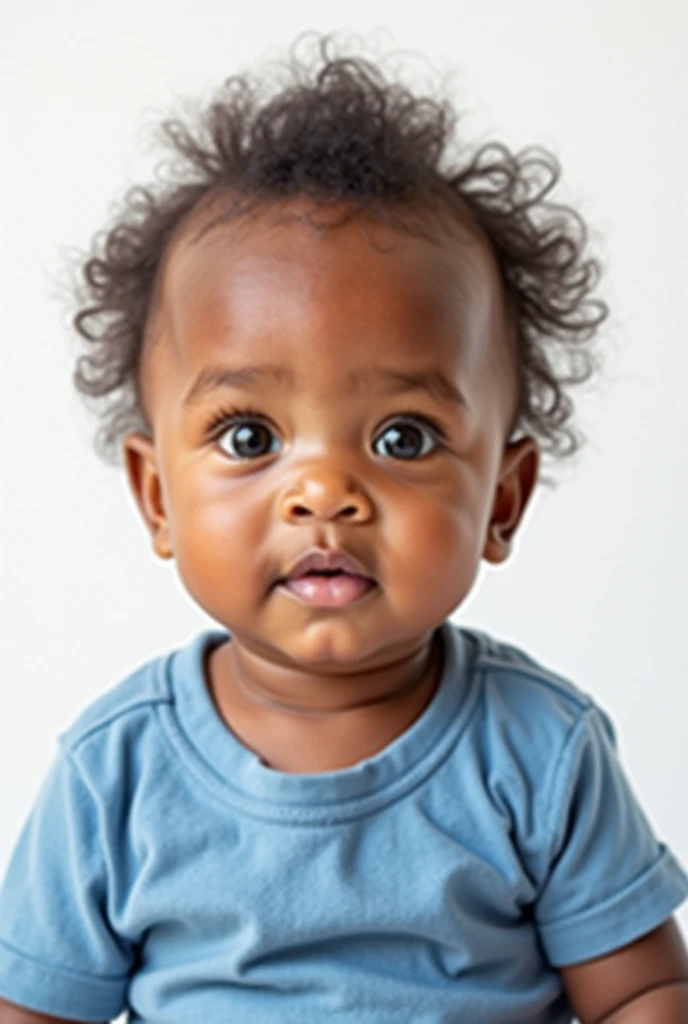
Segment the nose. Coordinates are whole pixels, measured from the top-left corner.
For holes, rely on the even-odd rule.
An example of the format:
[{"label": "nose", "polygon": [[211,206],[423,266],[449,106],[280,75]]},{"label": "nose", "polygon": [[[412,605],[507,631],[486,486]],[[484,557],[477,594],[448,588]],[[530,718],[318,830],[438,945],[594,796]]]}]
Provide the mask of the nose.
[{"label": "nose", "polygon": [[285,521],[293,523],[315,519],[325,521],[339,518],[351,523],[365,522],[370,518],[372,510],[371,503],[360,487],[356,486],[347,474],[330,467],[321,467],[302,472],[299,478],[282,497],[280,504],[281,515]]}]

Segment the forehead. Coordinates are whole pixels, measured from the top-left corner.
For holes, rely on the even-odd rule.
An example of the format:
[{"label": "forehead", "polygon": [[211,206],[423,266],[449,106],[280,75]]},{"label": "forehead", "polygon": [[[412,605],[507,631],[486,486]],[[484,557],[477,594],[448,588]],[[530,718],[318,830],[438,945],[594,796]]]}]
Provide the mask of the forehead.
[{"label": "forehead", "polygon": [[459,357],[464,370],[489,348],[493,358],[496,334],[503,333],[503,300],[500,279],[489,247],[474,229],[456,220],[449,226],[421,224],[422,235],[394,227],[369,214],[357,213],[338,223],[322,226],[309,220],[306,202],[295,200],[219,226],[201,235],[187,229],[170,253],[162,285],[157,335],[180,380],[209,361],[255,362],[257,357],[304,371],[312,383],[317,372],[324,382],[329,374],[370,361],[422,360],[433,354],[451,368]]}]

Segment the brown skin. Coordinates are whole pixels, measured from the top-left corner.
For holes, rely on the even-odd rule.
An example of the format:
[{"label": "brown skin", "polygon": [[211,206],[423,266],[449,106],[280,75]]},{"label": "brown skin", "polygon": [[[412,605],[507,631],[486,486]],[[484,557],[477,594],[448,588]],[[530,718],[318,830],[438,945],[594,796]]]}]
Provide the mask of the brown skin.
[{"label": "brown skin", "polygon": [[[536,481],[539,451],[531,438],[504,447],[515,404],[514,375],[507,350],[500,280],[487,246],[462,227],[432,243],[361,218],[321,233],[298,217],[276,225],[273,213],[213,231],[197,245],[179,244],[167,267],[156,341],[144,360],[143,392],[155,439],[136,434],[125,439],[125,456],[132,489],[161,558],[174,558],[185,586],[198,604],[233,634],[208,660],[209,686],[224,722],[269,765],[282,771],[313,772],[345,767],[382,749],[416,719],[433,695],[442,668],[430,642],[437,626],[467,597],[482,558],[502,562]],[[370,595],[345,609],[313,609],[275,585],[312,546],[342,548],[358,559],[378,584]],[[463,390],[463,405],[416,390],[404,395],[385,393],[375,379],[353,391],[346,386],[350,376],[369,370],[371,363],[398,371],[438,370]],[[271,361],[295,373],[293,383],[270,380],[250,388],[222,387],[184,408],[184,396],[207,365],[236,366]],[[254,458],[232,456],[232,431],[209,439],[207,423],[228,406],[250,403],[269,423],[267,454]],[[415,428],[423,457],[402,460],[372,447],[409,409],[440,420],[448,439],[437,443],[429,426]]]},{"label": "brown skin", "polygon": [[[35,1013],[0,998],[0,1024],[84,1024],[84,1022],[74,1021]],[[102,1024],[107,1024],[107,1022],[102,1022]]]},{"label": "brown skin", "polygon": [[[124,443],[129,481],[159,557],[174,558],[188,593],[232,635],[207,661],[208,687],[227,726],[270,767],[284,772],[318,772],[349,766],[385,747],[417,718],[434,694],[442,667],[433,632],[467,598],[481,561],[504,562],[536,482],[539,457],[535,441],[506,442],[517,401],[500,277],[489,247],[469,224],[456,224],[430,241],[396,231],[362,215],[330,231],[319,232],[302,220],[303,201],[278,204],[279,212],[296,215],[277,224],[271,212],[237,224],[220,226],[193,247],[184,236],[173,247],[165,274],[155,343],[147,344],[142,373],[144,400],[155,436],[131,434]],[[679,933],[671,921],[650,935],[608,956],[560,971],[581,1024],[687,1024],[688,962]],[[314,609],[275,585],[312,546],[342,548],[358,559],[377,583],[372,593],[346,608]],[[417,389],[404,395],[385,392],[379,380],[349,391],[347,381],[373,364],[398,371],[439,370],[462,391],[457,404]],[[215,389],[184,408],[184,398],[200,371],[211,365],[230,367],[270,361],[293,373],[293,380]],[[248,402],[269,428],[264,455],[236,454],[237,429],[226,425],[209,437],[208,423],[227,407]],[[389,429],[409,422],[409,410],[438,420],[448,436],[438,440],[424,424],[415,436],[422,453],[409,460],[396,456]],[[56,1021],[0,1002],[0,1024]]]},{"label": "brown skin", "polygon": [[675,921],[671,920],[657,930],[610,954],[560,970],[570,1002],[582,1024],[688,1024],[688,955]]}]

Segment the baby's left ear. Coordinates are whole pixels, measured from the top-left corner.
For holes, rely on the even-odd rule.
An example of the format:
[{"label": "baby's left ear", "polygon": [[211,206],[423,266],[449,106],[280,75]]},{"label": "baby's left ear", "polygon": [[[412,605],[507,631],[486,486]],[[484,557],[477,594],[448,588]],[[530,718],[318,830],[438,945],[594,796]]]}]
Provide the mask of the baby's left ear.
[{"label": "baby's left ear", "polygon": [[533,438],[524,438],[509,445],[505,448],[482,557],[487,561],[497,564],[506,560],[511,550],[511,543],[537,481],[540,460],[539,447]]}]

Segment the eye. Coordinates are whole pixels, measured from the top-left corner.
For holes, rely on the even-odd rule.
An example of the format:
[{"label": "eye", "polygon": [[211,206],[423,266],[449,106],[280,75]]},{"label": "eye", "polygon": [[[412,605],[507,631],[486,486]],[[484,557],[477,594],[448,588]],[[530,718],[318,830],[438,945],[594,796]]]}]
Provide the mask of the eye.
[{"label": "eye", "polygon": [[399,419],[386,427],[382,434],[378,435],[375,444],[379,441],[383,441],[387,450],[379,453],[390,455],[394,458],[408,460],[426,456],[438,446],[438,437],[444,437],[445,433],[439,425],[433,423],[425,418],[417,415],[411,418]]},{"label": "eye", "polygon": [[221,436],[225,438],[230,438],[230,453],[238,458],[255,458],[269,453],[272,433],[266,425],[258,422],[244,422],[228,427]]},{"label": "eye", "polygon": [[[236,460],[253,460],[275,452],[279,443],[274,432],[261,413],[249,408],[233,409],[220,411],[208,425],[205,432],[208,439],[219,445],[225,454]],[[374,449],[381,454],[408,461],[424,457],[436,449],[440,440],[448,437],[440,425],[425,415],[410,412],[390,422],[374,442]],[[377,447],[384,443],[384,451]]]},{"label": "eye", "polygon": [[208,429],[209,436],[222,448],[223,452],[236,459],[255,459],[277,450],[270,443],[276,439],[270,427],[260,418],[260,414],[247,410],[240,412],[232,410],[220,413],[210,425]]}]

